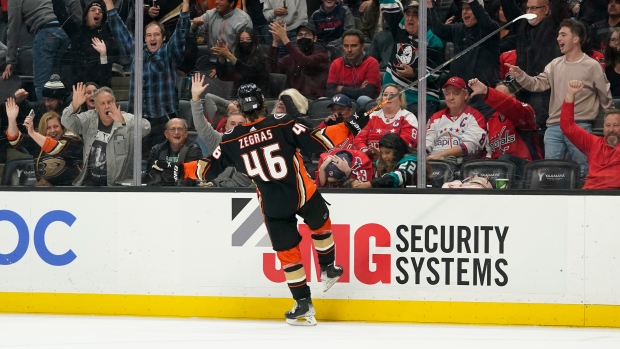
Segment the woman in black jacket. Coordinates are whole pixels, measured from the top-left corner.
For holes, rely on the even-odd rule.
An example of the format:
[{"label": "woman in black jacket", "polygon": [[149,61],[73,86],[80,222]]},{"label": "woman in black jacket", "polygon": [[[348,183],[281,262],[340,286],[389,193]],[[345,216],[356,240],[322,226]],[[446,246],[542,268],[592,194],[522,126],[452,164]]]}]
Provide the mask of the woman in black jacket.
[{"label": "woman in black jacket", "polygon": [[259,40],[254,30],[246,27],[241,30],[236,37],[236,46],[234,54],[229,51],[228,44],[218,41],[217,46],[212,48],[212,52],[219,57],[216,64],[217,77],[222,80],[227,81],[233,81],[235,90],[241,85],[251,83],[253,83],[263,90],[267,87],[269,76],[269,72],[267,69],[266,58],[263,53],[259,50]]}]

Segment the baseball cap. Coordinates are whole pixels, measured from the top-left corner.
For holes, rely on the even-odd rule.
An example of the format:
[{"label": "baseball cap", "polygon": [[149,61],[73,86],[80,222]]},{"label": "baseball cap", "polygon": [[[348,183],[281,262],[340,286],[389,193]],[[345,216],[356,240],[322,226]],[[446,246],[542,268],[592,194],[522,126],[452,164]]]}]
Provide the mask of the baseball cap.
[{"label": "baseball cap", "polygon": [[329,108],[333,105],[338,105],[346,107],[352,108],[352,103],[350,98],[345,95],[341,94],[337,94],[332,97],[331,102],[327,107]]},{"label": "baseball cap", "polygon": [[467,87],[466,83],[465,82],[462,78],[455,76],[450,78],[449,78],[447,82],[444,84],[442,88],[446,88],[449,85],[453,86],[460,89],[466,89]]},{"label": "baseball cap", "polygon": [[405,13],[408,8],[416,9],[414,10],[419,11],[419,2],[415,0],[411,0],[405,7]]},{"label": "baseball cap", "polygon": [[316,29],[314,25],[312,23],[308,22],[303,22],[305,23],[300,24],[297,29],[297,33],[301,28],[305,28],[309,30],[316,36]]},{"label": "baseball cap", "polygon": [[[336,182],[343,182],[347,179],[347,175],[342,171],[331,161],[325,168],[327,178],[332,179]],[[347,162],[351,166],[352,156],[346,151],[341,151],[335,154],[335,155],[340,158]]]}]

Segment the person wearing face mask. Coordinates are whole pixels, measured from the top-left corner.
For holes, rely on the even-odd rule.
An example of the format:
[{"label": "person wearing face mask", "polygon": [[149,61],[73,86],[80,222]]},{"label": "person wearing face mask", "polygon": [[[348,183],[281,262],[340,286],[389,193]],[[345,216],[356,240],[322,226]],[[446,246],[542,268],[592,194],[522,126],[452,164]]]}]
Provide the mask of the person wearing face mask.
[{"label": "person wearing face mask", "polygon": [[265,57],[258,47],[259,41],[255,31],[252,28],[246,27],[237,33],[235,43],[234,54],[230,50],[228,44],[218,41],[217,45],[212,48],[212,53],[218,57],[216,64],[216,72],[219,79],[226,81],[233,81],[235,90],[242,84],[253,83],[262,89],[266,88],[269,77],[269,72],[266,68],[266,61]]},{"label": "person wearing face mask", "polygon": [[[311,99],[317,99],[326,95],[326,85],[329,66],[329,59],[325,51],[316,50],[314,46],[317,40],[316,31],[315,26],[311,23],[302,23],[297,29],[297,40],[296,45],[290,41],[287,35],[286,25],[282,25],[277,22],[270,23],[270,31],[274,38],[272,45],[270,64],[272,73],[279,73],[287,75],[287,86],[296,89],[305,97]],[[288,54],[279,60],[278,55],[278,48],[281,42],[287,50]]]}]

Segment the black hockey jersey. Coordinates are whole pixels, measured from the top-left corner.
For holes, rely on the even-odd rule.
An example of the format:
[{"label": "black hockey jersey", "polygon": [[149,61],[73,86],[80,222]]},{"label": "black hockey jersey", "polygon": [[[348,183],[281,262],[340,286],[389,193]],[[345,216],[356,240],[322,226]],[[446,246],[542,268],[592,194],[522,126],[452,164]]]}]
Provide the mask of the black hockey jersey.
[{"label": "black hockey jersey", "polygon": [[215,150],[204,168],[199,169],[200,177],[207,180],[211,180],[227,167],[234,166],[237,170],[246,174],[253,180],[257,187],[260,201],[265,215],[272,218],[287,217],[298,211],[312,196],[316,190],[314,182],[306,171],[298,149],[313,153],[320,153],[333,148],[333,143],[324,133],[323,129],[309,129],[298,123],[289,115],[270,115],[254,122],[240,125],[225,133],[219,146]]}]

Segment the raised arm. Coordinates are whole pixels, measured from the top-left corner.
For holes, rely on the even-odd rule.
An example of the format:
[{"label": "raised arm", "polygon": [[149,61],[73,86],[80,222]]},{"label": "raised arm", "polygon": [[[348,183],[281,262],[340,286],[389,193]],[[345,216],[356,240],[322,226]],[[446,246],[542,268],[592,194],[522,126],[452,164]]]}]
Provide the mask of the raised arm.
[{"label": "raised arm", "polygon": [[525,130],[536,130],[537,126],[536,124],[535,113],[533,109],[529,104],[523,103],[512,97],[493,88],[487,86],[477,79],[472,79],[467,83],[472,91],[470,97],[477,95],[482,95],[486,103],[513,123],[518,129]]},{"label": "raised arm", "polygon": [[452,27],[457,24],[445,24],[439,20],[436,12],[433,7],[433,0],[427,0],[427,11],[428,25],[432,32],[440,38],[445,41],[453,42]]},{"label": "raised arm", "polygon": [[177,22],[176,28],[166,46],[166,49],[173,59],[176,65],[180,65],[184,58],[184,51],[187,37],[189,33],[190,25],[189,0],[183,0],[182,8],[181,13]]},{"label": "raised arm", "polygon": [[565,135],[584,155],[589,156],[590,144],[596,141],[597,136],[591,134],[576,124],[574,117],[574,108],[575,96],[583,89],[584,85],[582,81],[576,80],[571,80],[568,84],[565,98],[562,106],[560,118],[560,128]]},{"label": "raised arm", "polygon": [[7,139],[12,147],[16,147],[20,144],[23,139],[23,135],[19,130],[17,124],[17,117],[19,114],[19,107],[16,103],[14,98],[8,98],[5,104],[7,117],[8,121],[8,126],[6,132]]},{"label": "raised arm", "polygon": [[133,57],[133,54],[135,42],[134,37],[123,22],[114,6],[112,0],[104,0],[108,11],[108,24],[111,31],[118,43],[118,46],[120,53],[128,57]]},{"label": "raised arm", "polygon": [[215,130],[213,128],[207,121],[204,115],[203,108],[200,97],[209,85],[204,83],[205,79],[205,76],[200,74],[194,74],[192,77],[192,84],[191,91],[192,95],[191,106],[192,114],[194,125],[200,138],[204,141],[207,147],[208,151],[213,152],[221,141],[222,135]]}]

